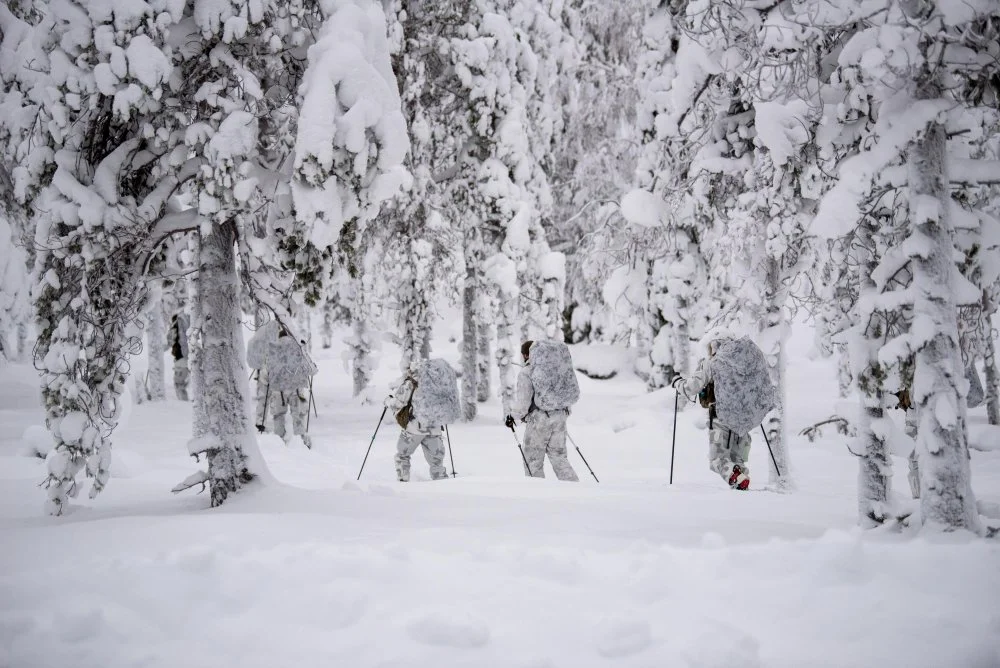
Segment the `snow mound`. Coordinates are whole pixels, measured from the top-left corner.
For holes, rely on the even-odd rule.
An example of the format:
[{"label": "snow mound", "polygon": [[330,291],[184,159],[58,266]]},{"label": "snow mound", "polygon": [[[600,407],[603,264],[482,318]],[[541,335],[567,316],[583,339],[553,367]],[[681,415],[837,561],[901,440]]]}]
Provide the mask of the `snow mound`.
[{"label": "snow mound", "polygon": [[596,647],[599,654],[607,658],[618,658],[632,655],[647,649],[652,643],[652,631],[649,622],[644,620],[607,620],[598,627]]},{"label": "snow mound", "polygon": [[55,442],[52,435],[44,426],[38,425],[31,425],[25,429],[21,437],[23,446],[20,452],[25,456],[40,458],[44,460],[54,446]]},{"label": "snow mound", "polygon": [[975,450],[983,452],[1000,451],[1000,426],[992,425],[969,424],[968,429],[968,436],[969,448]]},{"label": "snow mound", "polygon": [[623,217],[631,224],[643,227],[656,227],[662,224],[666,211],[666,203],[657,196],[650,192],[642,189],[635,189],[626,194],[622,199],[620,207]]},{"label": "snow mound", "polygon": [[738,628],[719,620],[706,620],[701,626],[708,630],[696,635],[691,639],[689,647],[684,653],[690,668],[729,668],[733,666],[744,668],[763,668],[759,653],[759,641]]},{"label": "snow mound", "polygon": [[450,609],[446,611],[433,610],[426,612],[409,624],[407,628],[410,637],[420,643],[434,646],[470,649],[484,647],[490,642],[490,630],[486,624],[467,613]]},{"label": "snow mound", "polygon": [[624,368],[629,364],[629,352],[622,347],[605,344],[583,344],[571,347],[575,369],[591,378],[601,380],[613,378]]}]

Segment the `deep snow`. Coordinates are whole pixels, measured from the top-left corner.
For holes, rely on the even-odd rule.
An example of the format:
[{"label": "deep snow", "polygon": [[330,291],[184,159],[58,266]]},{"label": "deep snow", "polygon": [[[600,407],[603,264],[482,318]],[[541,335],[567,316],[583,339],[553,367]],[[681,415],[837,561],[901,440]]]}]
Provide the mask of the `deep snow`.
[{"label": "deep snow", "polygon": [[[879,666],[991,668],[1000,664],[1000,544],[994,540],[885,530],[863,533],[855,527],[857,464],[833,429],[812,444],[796,433],[834,411],[836,382],[830,362],[806,358],[807,333],[794,337],[789,376],[790,449],[797,490],[786,495],[765,491],[767,452],[756,436],[751,456],[752,492],[733,493],[708,469],[704,411],[692,404],[680,414],[673,486],[667,485],[673,396],[670,389],[651,394],[625,369],[608,381],[579,376],[582,396],[569,421],[570,432],[603,482],[595,483],[574,451],[570,456],[583,482],[525,479],[512,434],[503,428],[498,400],[483,407],[475,423],[450,426],[457,479],[431,482],[421,456],[414,457],[414,483],[396,483],[391,460],[399,427],[388,417],[382,425],[360,483],[354,481],[382,407],[353,402],[339,347],[317,353],[320,371],[315,380],[319,418],[312,417],[313,452],[266,435],[260,444],[278,484],[252,487],[213,511],[206,495],[171,495],[168,489],[197,469],[184,448],[190,434],[190,405],[176,401],[136,405],[115,438],[113,480],[97,500],[78,499],[64,518],[42,515],[44,463],[21,454],[24,429],[42,421],[33,369],[13,364],[0,372],[0,667],[231,666],[637,666],[724,667]],[[1000,504],[1000,450],[973,451],[973,486],[984,508]],[[394,349],[387,345],[375,377],[379,396],[398,373]],[[457,364],[458,348],[447,332],[439,332],[433,354]],[[894,457],[896,496],[907,493],[905,459]],[[978,408],[970,418],[977,427],[986,421]]]}]

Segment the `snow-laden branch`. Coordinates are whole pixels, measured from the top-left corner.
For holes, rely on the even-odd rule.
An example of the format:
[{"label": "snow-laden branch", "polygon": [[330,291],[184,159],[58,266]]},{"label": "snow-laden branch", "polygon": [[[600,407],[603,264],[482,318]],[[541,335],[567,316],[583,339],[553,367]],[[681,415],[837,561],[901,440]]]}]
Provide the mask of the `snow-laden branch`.
[{"label": "snow-laden branch", "polygon": [[915,101],[908,109],[906,116],[884,131],[877,143],[868,150],[844,161],[839,172],[839,181],[821,200],[818,212],[812,224],[812,231],[824,238],[835,238],[847,233],[861,217],[858,207],[859,203],[871,189],[872,183],[886,167],[896,160],[917,135],[930,123],[951,107],[951,103],[945,99]]}]

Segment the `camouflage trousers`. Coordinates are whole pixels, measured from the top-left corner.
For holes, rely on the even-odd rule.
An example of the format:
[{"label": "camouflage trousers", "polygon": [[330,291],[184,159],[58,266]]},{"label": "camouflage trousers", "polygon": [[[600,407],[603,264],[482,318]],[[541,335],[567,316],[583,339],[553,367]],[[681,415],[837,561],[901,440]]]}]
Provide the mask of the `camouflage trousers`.
[{"label": "camouflage trousers", "polygon": [[524,452],[528,467],[525,472],[526,476],[544,478],[544,459],[547,454],[557,478],[564,481],[578,481],[578,477],[568,459],[566,443],[567,437],[566,423],[568,412],[561,410],[546,412],[535,410],[528,417],[525,435]]},{"label": "camouflage trousers", "polygon": [[309,408],[308,389],[289,392],[273,392],[270,401],[274,433],[286,440],[286,415],[290,415],[292,423],[293,434],[300,436],[307,447],[311,448],[311,439],[307,433],[306,426]]},{"label": "camouflage trousers", "polygon": [[274,433],[285,440],[287,432],[286,415],[290,415],[292,424],[292,432],[301,437],[305,445],[311,448],[311,440],[307,432],[306,424],[309,408],[309,400],[308,389],[303,389],[292,392],[279,392],[275,390],[269,390],[266,370],[261,370],[258,376],[256,398],[255,425],[264,425],[266,419],[265,410],[270,413],[272,420]]},{"label": "camouflage trousers", "polygon": [[735,465],[739,465],[744,474],[749,475],[749,469],[748,462],[751,440],[748,435],[740,436],[726,428],[721,426],[715,426],[710,431],[710,441],[709,458],[711,470],[720,475],[727,483]]},{"label": "camouflage trousers", "polygon": [[444,465],[445,449],[440,432],[434,433],[415,433],[402,430],[397,443],[397,452],[394,458],[398,481],[406,482],[410,479],[410,458],[418,447],[422,447],[425,458],[429,465],[431,478],[435,480],[444,479],[448,477],[447,471]]}]

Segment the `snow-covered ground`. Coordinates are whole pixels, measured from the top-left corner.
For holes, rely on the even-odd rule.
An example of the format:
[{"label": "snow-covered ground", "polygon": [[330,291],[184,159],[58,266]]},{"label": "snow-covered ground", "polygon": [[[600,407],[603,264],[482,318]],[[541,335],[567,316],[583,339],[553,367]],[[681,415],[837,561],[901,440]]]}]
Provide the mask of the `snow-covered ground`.
[{"label": "snow-covered ground", "polygon": [[[583,396],[570,421],[570,432],[601,480],[596,483],[573,451],[580,484],[525,479],[513,436],[502,427],[498,403],[486,404],[476,422],[450,428],[458,478],[431,483],[420,452],[414,457],[414,483],[396,483],[391,460],[398,427],[386,417],[360,482],[354,481],[382,407],[353,402],[339,347],[319,352],[312,452],[265,435],[260,445],[278,483],[257,486],[212,510],[205,495],[171,495],[168,490],[198,466],[184,451],[190,428],[190,405],[176,401],[135,406],[116,436],[113,481],[94,502],[82,497],[64,518],[43,516],[43,461],[22,455],[24,428],[41,422],[35,375],[29,365],[0,368],[0,667],[365,666],[662,666],[699,668],[836,666],[996,668],[1000,660],[1000,543],[961,535],[912,535],[907,531],[862,532],[856,528],[856,462],[833,430],[812,444],[796,433],[832,412],[836,385],[829,362],[808,360],[804,332],[790,364],[791,453],[798,490],[782,495],[765,490],[767,453],[757,434],[751,458],[753,492],[732,492],[708,469],[704,411],[690,405],[678,419],[674,485],[668,485],[673,394],[670,390],[649,394],[627,369],[608,381],[580,377]],[[1000,450],[973,452],[973,486],[984,506],[1000,504]],[[396,374],[395,350],[387,346],[377,377],[380,392]],[[896,457],[894,485],[902,502],[908,494],[904,460]],[[442,335],[435,350],[457,364],[457,346]],[[979,409],[971,421],[986,422]]]}]

